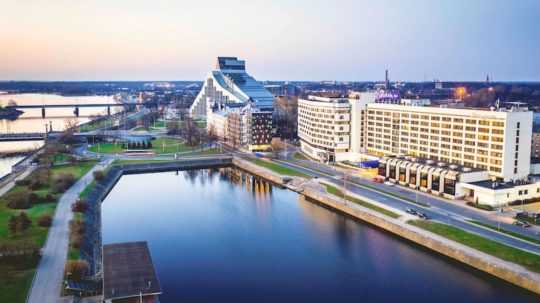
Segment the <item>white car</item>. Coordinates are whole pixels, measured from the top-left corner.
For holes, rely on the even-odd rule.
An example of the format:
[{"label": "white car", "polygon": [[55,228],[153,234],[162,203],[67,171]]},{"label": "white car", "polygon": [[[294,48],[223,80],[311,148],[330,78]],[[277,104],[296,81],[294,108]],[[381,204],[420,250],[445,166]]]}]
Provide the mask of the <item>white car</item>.
[{"label": "white car", "polygon": [[394,183],[390,182],[391,181],[387,181],[383,183],[389,186],[394,186]]}]

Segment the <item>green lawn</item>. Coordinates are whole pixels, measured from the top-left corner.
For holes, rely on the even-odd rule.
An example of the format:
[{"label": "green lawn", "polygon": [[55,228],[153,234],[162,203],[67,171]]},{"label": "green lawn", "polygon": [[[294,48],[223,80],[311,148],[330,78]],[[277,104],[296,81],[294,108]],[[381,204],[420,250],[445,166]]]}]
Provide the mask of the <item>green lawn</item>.
[{"label": "green lawn", "polygon": [[305,174],[293,169],[268,161],[255,158],[255,159],[248,158],[247,160],[257,165],[268,169],[272,171],[281,175],[295,176],[307,178],[311,178],[311,177]]},{"label": "green lawn", "polygon": [[540,244],[540,240],[533,238],[517,233],[503,229],[501,229],[495,226],[477,221],[473,220],[467,220],[468,222],[485,227],[502,233],[507,234],[520,239],[538,244]]},{"label": "green lawn", "polygon": [[540,273],[540,256],[502,244],[468,232],[452,226],[440,223],[420,220],[414,220],[407,223],[421,228],[462,244],[499,258],[507,261],[521,265],[532,271]]},{"label": "green lawn", "polygon": [[[388,216],[396,219],[400,217],[400,215],[396,213],[368,202],[358,199],[349,195],[346,195],[346,199],[359,205],[378,212]],[[336,196],[343,197],[344,195],[342,191],[334,186],[326,184],[325,183],[326,191],[329,193]]]},{"label": "green lawn", "polygon": [[10,258],[0,259],[0,302],[14,302],[21,303],[25,302],[28,289],[29,289],[39,260],[38,255],[33,257],[15,258]]},{"label": "green lawn", "polygon": [[168,138],[158,138],[152,141],[152,150],[157,154],[167,154],[172,153],[189,151],[198,148],[196,147],[191,147],[185,144],[182,139]]},{"label": "green lawn", "polygon": [[124,152],[124,148],[123,150],[121,143],[97,143],[91,146],[90,145],[89,151],[99,153],[111,154],[112,153],[120,153]]}]

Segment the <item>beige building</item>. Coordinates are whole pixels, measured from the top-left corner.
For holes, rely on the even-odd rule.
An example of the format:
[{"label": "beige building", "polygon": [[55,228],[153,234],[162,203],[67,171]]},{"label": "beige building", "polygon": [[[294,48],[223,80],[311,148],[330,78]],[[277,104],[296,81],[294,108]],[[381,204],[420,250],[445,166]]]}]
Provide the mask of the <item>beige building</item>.
[{"label": "beige building", "polygon": [[532,129],[532,112],[524,109],[516,108],[509,110],[486,110],[404,106],[400,105],[372,103],[367,106],[367,128],[366,145],[368,153],[380,156],[391,155],[406,155],[462,165],[467,167],[483,169],[489,171],[490,175],[498,177],[507,181],[527,178],[530,171],[531,135]]}]

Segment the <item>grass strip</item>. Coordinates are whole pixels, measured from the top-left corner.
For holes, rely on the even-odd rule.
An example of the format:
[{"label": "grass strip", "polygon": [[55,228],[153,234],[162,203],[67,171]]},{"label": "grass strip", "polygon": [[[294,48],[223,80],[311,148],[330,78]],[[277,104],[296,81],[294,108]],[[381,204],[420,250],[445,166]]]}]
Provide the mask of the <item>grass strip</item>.
[{"label": "grass strip", "polygon": [[[346,199],[359,205],[378,212],[390,217],[396,219],[400,217],[400,215],[396,213],[368,202],[359,199],[351,196],[350,195],[346,195],[345,197]],[[342,191],[334,186],[326,184],[325,184],[327,192],[333,195],[342,197],[344,196],[343,191]]]},{"label": "grass strip", "polygon": [[268,169],[272,171],[281,175],[296,176],[305,178],[309,179],[312,177],[300,172],[291,168],[277,164],[273,162],[263,160],[259,159],[254,159],[248,158],[247,160],[257,165]]},{"label": "grass strip", "polygon": [[540,240],[533,238],[514,232],[499,228],[495,226],[481,222],[474,220],[467,220],[468,222],[496,231],[515,237],[526,241],[538,244],[540,244]]},{"label": "grass strip", "polygon": [[534,272],[540,273],[540,256],[535,254],[512,247],[506,245],[480,236],[446,224],[436,222],[419,220],[407,221],[410,224],[431,232],[457,242],[472,248],[506,261],[521,265]]}]

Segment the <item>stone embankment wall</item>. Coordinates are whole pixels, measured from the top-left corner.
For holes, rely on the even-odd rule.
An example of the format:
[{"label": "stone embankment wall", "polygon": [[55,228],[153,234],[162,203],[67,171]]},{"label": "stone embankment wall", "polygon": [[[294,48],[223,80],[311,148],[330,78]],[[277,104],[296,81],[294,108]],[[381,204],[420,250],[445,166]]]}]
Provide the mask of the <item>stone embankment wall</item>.
[{"label": "stone embankment wall", "polygon": [[[351,206],[352,203],[308,185],[295,190],[312,201],[329,207],[376,226],[389,232],[423,246],[441,254],[485,272],[516,285],[536,293],[540,295],[540,274],[530,271],[519,265],[492,256],[411,225],[397,219],[391,218],[375,211],[357,205]],[[259,167],[248,161],[235,158],[233,164],[251,173],[267,179],[278,184],[285,185],[284,177],[264,168]]]}]

